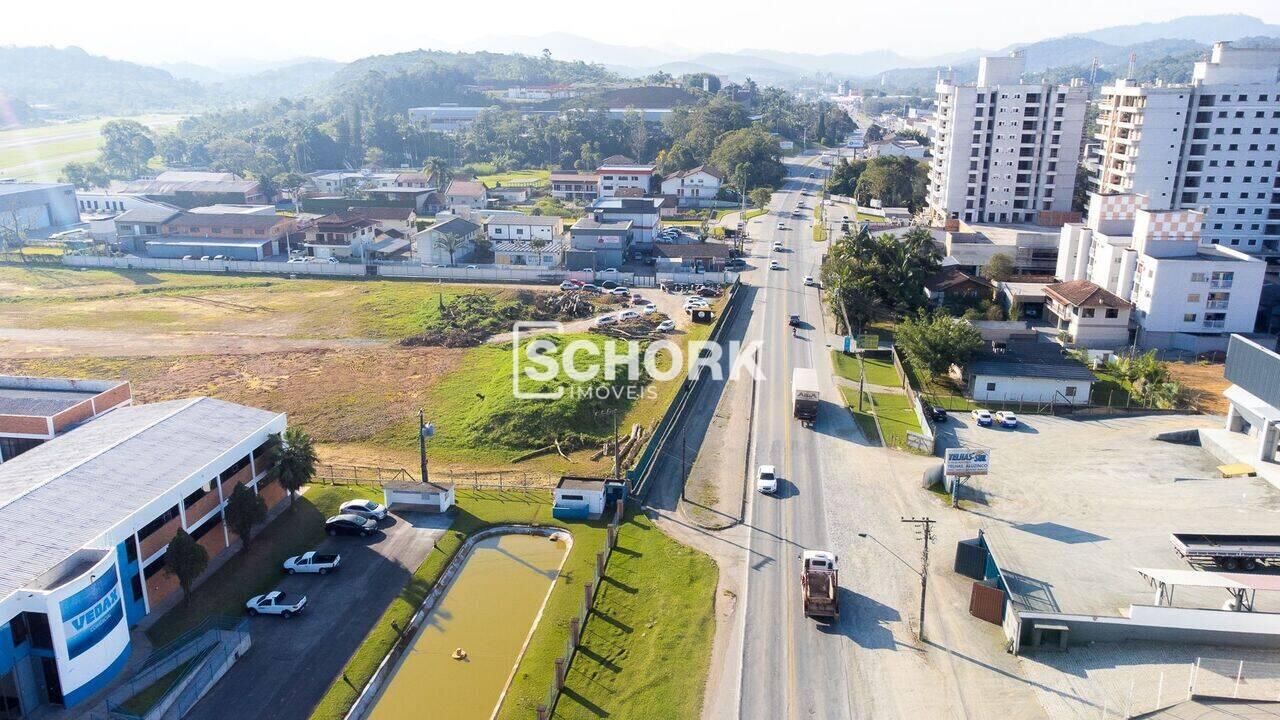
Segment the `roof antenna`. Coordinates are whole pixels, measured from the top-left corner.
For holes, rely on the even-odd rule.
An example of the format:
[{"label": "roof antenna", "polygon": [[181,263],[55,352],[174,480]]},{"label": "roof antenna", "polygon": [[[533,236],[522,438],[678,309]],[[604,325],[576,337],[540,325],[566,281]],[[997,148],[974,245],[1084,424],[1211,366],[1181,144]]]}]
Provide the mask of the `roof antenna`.
[{"label": "roof antenna", "polygon": [[1127,79],[1133,80],[1136,75],[1136,63],[1137,57],[1136,52],[1131,52],[1129,56],[1129,60],[1127,72]]}]

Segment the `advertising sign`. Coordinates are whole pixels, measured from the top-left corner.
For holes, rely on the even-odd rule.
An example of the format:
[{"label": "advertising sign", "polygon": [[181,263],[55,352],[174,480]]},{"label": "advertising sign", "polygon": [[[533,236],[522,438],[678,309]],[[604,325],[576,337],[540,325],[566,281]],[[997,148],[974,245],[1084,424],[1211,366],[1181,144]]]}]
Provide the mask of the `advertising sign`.
[{"label": "advertising sign", "polygon": [[63,621],[63,630],[67,640],[68,658],[73,659],[92,648],[109,634],[125,617],[115,566],[111,565],[103,575],[95,580],[87,587],[60,601],[59,608]]},{"label": "advertising sign", "polygon": [[989,469],[989,451],[984,449],[949,448],[945,450],[944,467],[944,474],[950,476],[963,476],[986,475]]}]

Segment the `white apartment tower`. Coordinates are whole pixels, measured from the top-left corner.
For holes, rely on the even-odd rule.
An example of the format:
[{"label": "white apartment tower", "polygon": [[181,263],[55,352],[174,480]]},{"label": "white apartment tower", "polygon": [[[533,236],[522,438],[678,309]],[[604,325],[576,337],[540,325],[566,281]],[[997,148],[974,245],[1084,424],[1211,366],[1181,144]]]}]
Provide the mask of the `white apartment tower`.
[{"label": "white apartment tower", "polygon": [[1098,175],[1090,181],[1100,193],[1135,193],[1147,196],[1152,210],[1194,209],[1204,213],[1203,241],[1265,256],[1280,255],[1280,172],[1277,149],[1280,139],[1280,49],[1241,49],[1222,42],[1215,44],[1209,60],[1196,63],[1191,84],[1143,86],[1124,79],[1101,90]]},{"label": "white apartment tower", "polygon": [[1201,244],[1202,228],[1207,218],[1198,210],[1153,210],[1145,195],[1091,195],[1087,223],[1066,223],[1061,231],[1055,276],[1064,281],[1088,280],[1132,303],[1135,308],[1132,318],[1139,328],[1138,343],[1145,347],[1176,348],[1198,352],[1225,348],[1228,334],[1253,332],[1267,265],[1262,259],[1228,247]]},{"label": "white apartment tower", "polygon": [[962,220],[968,223],[1038,223],[1056,225],[1069,217],[1083,134],[1088,90],[1080,79],[1065,85],[1021,83],[1026,61],[1019,52],[1008,57],[981,57],[976,84],[956,84],[953,76],[938,79],[933,160],[930,166],[928,203],[936,221]]}]

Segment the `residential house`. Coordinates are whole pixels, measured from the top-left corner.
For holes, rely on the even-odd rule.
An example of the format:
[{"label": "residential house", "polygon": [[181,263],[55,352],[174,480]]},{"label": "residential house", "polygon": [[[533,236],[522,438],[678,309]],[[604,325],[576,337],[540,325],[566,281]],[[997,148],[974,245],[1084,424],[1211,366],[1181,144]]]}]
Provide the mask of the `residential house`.
[{"label": "residential house", "polygon": [[417,214],[412,208],[404,207],[379,207],[375,206],[365,207],[354,206],[347,208],[346,213],[359,216],[378,223],[380,232],[384,233],[391,230],[398,231],[402,237],[407,237],[417,230],[414,224],[417,219]]},{"label": "residential house", "polygon": [[925,294],[929,301],[937,305],[942,305],[949,300],[962,302],[992,299],[994,286],[988,279],[963,272],[956,266],[946,266],[924,281]]},{"label": "residential house", "polygon": [[171,205],[139,199],[131,208],[115,216],[113,220],[115,240],[122,252],[141,254],[146,254],[146,240],[160,236],[162,226],[182,213],[182,209]]},{"label": "residential house", "polygon": [[374,243],[380,223],[359,213],[345,212],[326,215],[316,219],[307,227],[304,245],[309,255],[319,258],[367,258],[367,248]]},{"label": "residential house", "polygon": [[486,207],[488,200],[488,190],[482,182],[476,181],[452,180],[445,191],[446,205],[450,208],[463,208],[480,209]]},{"label": "residential house", "polygon": [[570,229],[570,251],[565,260],[571,269],[593,269],[598,270],[610,267],[621,267],[630,246],[633,224],[631,220],[609,220],[597,215],[589,215],[576,221]]},{"label": "residential house", "polygon": [[661,229],[661,218],[663,210],[663,199],[648,197],[633,198],[613,197],[601,197],[588,206],[587,211],[601,221],[627,221],[631,222],[629,243],[644,248],[650,247],[656,235]]},{"label": "residential house", "polygon": [[519,242],[533,240],[547,242],[560,238],[564,232],[564,221],[561,217],[544,215],[540,216],[520,214],[493,214],[484,221],[485,233],[489,240],[494,243],[509,241]]},{"label": "residential house", "polygon": [[971,361],[958,373],[965,386],[967,395],[977,402],[988,401],[1009,403],[1076,404],[1090,403],[1092,386],[1096,379],[1093,373],[1081,363],[1063,354],[1061,348],[1055,343],[1028,341],[1011,341],[1007,343],[994,343],[977,358]]},{"label": "residential house", "polygon": [[895,138],[890,140],[886,140],[873,143],[864,150],[866,158],[887,157],[904,157],[914,159],[923,159],[925,155],[925,148],[918,141],[906,139]]},{"label": "residential house", "polygon": [[482,233],[482,226],[458,217],[446,217],[413,236],[419,259],[424,264],[433,265],[452,265],[467,260],[475,253],[477,241]]},{"label": "residential house", "polygon": [[1232,383],[1222,394],[1230,403],[1225,424],[1226,432],[1251,437],[1253,445],[1248,457],[1274,473],[1275,463],[1280,462],[1280,354],[1240,335],[1230,337],[1223,376]]},{"label": "residential house", "polygon": [[1063,280],[1089,280],[1135,305],[1133,317],[1139,328],[1137,342],[1144,347],[1185,349],[1194,352],[1225,349],[1230,333],[1250,333],[1254,329],[1267,266],[1264,260],[1220,244],[1203,244],[1204,213],[1192,210],[1151,210],[1146,195],[1091,195],[1087,222],[1066,224],[1060,231],[1057,276]]},{"label": "residential house", "polygon": [[540,240],[500,241],[493,243],[492,247],[495,258],[495,264],[502,265],[545,267],[549,268],[561,266],[565,249],[563,241],[555,239],[550,241]]},{"label": "residential house", "polygon": [[1129,321],[1133,305],[1127,301],[1087,280],[1073,280],[1045,286],[1047,318],[1054,318],[1056,329],[1067,334],[1067,342],[1081,348],[1100,349],[1115,349],[1130,343]]},{"label": "residential house", "polygon": [[678,206],[701,207],[703,202],[716,199],[725,180],[724,174],[711,166],[704,165],[677,172],[664,179],[661,184],[661,191],[664,196],[675,196]]},{"label": "residential house", "polygon": [[657,167],[653,164],[639,163],[625,156],[617,155],[605,159],[596,171],[599,181],[599,198],[614,197],[621,188],[636,188],[646,195],[651,192],[653,177]]},{"label": "residential house", "polygon": [[599,177],[593,173],[552,172],[549,179],[550,187],[550,194],[554,197],[563,201],[586,203],[594,202],[599,195]]},{"label": "residential house", "polygon": [[1053,273],[1058,257],[1059,234],[1057,230],[1035,225],[1019,224],[1000,225],[984,224],[971,224],[961,221],[944,233],[944,246],[947,257],[952,259],[961,269],[970,274],[977,273],[997,254],[1003,254],[1011,259],[1017,272],[1030,274]]}]

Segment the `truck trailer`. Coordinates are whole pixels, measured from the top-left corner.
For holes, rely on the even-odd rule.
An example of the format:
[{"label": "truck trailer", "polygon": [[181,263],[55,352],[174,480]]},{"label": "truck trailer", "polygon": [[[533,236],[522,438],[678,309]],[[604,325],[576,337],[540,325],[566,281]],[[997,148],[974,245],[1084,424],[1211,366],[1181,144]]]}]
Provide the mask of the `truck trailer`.
[{"label": "truck trailer", "polygon": [[1211,562],[1227,570],[1253,570],[1261,565],[1280,560],[1280,535],[1173,533],[1170,537],[1176,553],[1188,561]]},{"label": "truck trailer", "polygon": [[804,612],[805,616],[838,622],[839,618],[837,555],[827,551],[803,551],[802,558],[801,586]]},{"label": "truck trailer", "polygon": [[793,416],[800,419],[805,427],[811,426],[817,416],[819,399],[819,393],[816,370],[810,368],[796,368],[793,372],[792,388],[793,394]]}]

